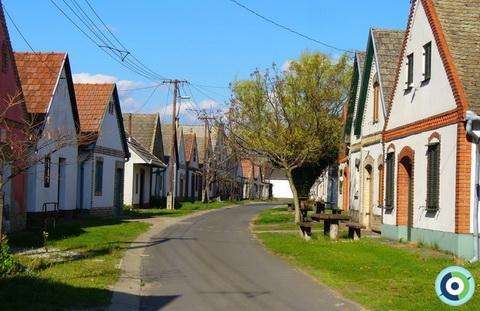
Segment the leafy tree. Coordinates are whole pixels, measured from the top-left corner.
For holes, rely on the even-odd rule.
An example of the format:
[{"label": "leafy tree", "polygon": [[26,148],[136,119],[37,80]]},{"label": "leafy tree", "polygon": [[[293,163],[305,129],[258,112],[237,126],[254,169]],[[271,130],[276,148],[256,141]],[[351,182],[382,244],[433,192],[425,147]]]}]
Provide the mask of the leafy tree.
[{"label": "leafy tree", "polygon": [[255,71],[249,80],[232,82],[232,101],[226,122],[227,136],[246,156],[267,158],[274,166],[283,170],[288,178],[294,199],[296,223],[300,221],[299,189],[295,185],[294,171],[309,165],[320,163],[322,167],[336,157],[340,143],[341,127],[340,113],[348,93],[349,82],[351,75],[351,66],[345,54],[336,61],[324,54],[306,52],[296,61],[292,61],[287,70],[281,71],[274,65],[266,71]]}]

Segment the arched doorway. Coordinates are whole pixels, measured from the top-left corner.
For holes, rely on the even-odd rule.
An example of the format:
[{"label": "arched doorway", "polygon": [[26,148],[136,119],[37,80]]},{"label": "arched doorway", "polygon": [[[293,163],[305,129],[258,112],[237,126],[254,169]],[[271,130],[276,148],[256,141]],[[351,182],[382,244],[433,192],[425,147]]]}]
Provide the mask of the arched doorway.
[{"label": "arched doorway", "polygon": [[410,241],[411,239],[413,224],[413,208],[414,210],[413,201],[414,196],[413,159],[413,151],[409,148],[399,155],[399,161],[397,179],[397,224],[400,225],[407,226],[407,240]]},{"label": "arched doorway", "polygon": [[372,209],[373,177],[373,166],[369,164],[365,166],[364,170],[363,191],[363,199],[362,204],[364,215],[364,223],[367,227],[371,228],[373,213]]}]

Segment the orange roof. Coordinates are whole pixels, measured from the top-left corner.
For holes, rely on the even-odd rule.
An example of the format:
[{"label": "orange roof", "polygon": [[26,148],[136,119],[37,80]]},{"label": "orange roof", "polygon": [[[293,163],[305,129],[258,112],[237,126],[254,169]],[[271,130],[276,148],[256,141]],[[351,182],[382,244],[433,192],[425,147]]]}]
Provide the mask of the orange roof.
[{"label": "orange roof", "polygon": [[184,141],[185,147],[186,159],[187,161],[191,161],[193,158],[193,156],[195,148],[194,149],[196,142],[196,137],[195,133],[188,133],[184,135]]},{"label": "orange roof", "polygon": [[81,132],[97,132],[113,92],[115,84],[74,84],[75,93],[80,121]]},{"label": "orange roof", "polygon": [[62,67],[67,56],[66,53],[24,53],[14,52],[17,67],[28,112],[31,113],[46,113],[50,103]]}]

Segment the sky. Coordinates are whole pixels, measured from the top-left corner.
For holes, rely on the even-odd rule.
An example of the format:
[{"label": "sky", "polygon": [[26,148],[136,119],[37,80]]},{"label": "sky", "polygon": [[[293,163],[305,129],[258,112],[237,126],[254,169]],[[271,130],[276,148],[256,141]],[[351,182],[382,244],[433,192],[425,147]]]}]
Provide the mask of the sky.
[{"label": "sky", "polygon": [[[270,24],[228,0],[134,0],[88,0],[113,34],[120,40],[131,54],[127,58],[135,57],[158,75],[163,77],[188,80],[190,85],[181,87],[181,123],[197,123],[195,110],[204,109],[214,112],[225,108],[229,98],[229,83],[236,80],[249,78],[251,71],[267,68],[274,63],[282,67],[305,51],[326,53],[337,58],[340,52],[310,41]],[[118,46],[90,9],[86,0],[2,0],[7,11],[35,51],[59,51],[68,52],[75,82],[117,82],[123,111],[128,112],[160,113],[164,121],[170,121],[172,96],[171,88],[129,70],[105,54],[104,50],[91,42],[63,16],[51,2],[56,3],[84,29],[66,4],[74,8],[76,4],[83,9],[103,32]],[[330,45],[349,50],[365,50],[369,28],[404,29],[408,18],[409,0],[347,0],[341,1],[311,0],[279,1],[270,0],[238,0],[243,5],[279,23]],[[7,22],[14,51],[31,51],[8,18]]]}]

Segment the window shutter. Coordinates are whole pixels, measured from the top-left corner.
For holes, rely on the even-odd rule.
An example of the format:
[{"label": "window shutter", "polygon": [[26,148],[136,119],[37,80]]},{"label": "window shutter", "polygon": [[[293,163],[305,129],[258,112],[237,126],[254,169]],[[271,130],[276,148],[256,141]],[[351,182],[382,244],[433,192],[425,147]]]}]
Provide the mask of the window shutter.
[{"label": "window shutter", "polygon": [[413,83],[413,76],[414,58],[414,54],[412,53],[407,56],[407,88],[410,88],[412,83]]},{"label": "window shutter", "polygon": [[389,153],[388,155],[387,153],[386,166],[386,207],[391,209],[392,207],[393,209],[394,181],[394,155],[393,153]]},{"label": "window shutter", "polygon": [[424,46],[424,79],[425,81],[430,79],[431,77],[431,58],[432,54],[431,52],[432,46],[431,42],[430,42],[425,45]]},{"label": "window shutter", "polygon": [[103,181],[103,161],[102,159],[98,159],[96,160],[95,175],[95,195],[100,196],[102,195]]},{"label": "window shutter", "polygon": [[428,147],[427,156],[427,209],[439,209],[439,191],[440,157],[440,144],[435,144]]}]

